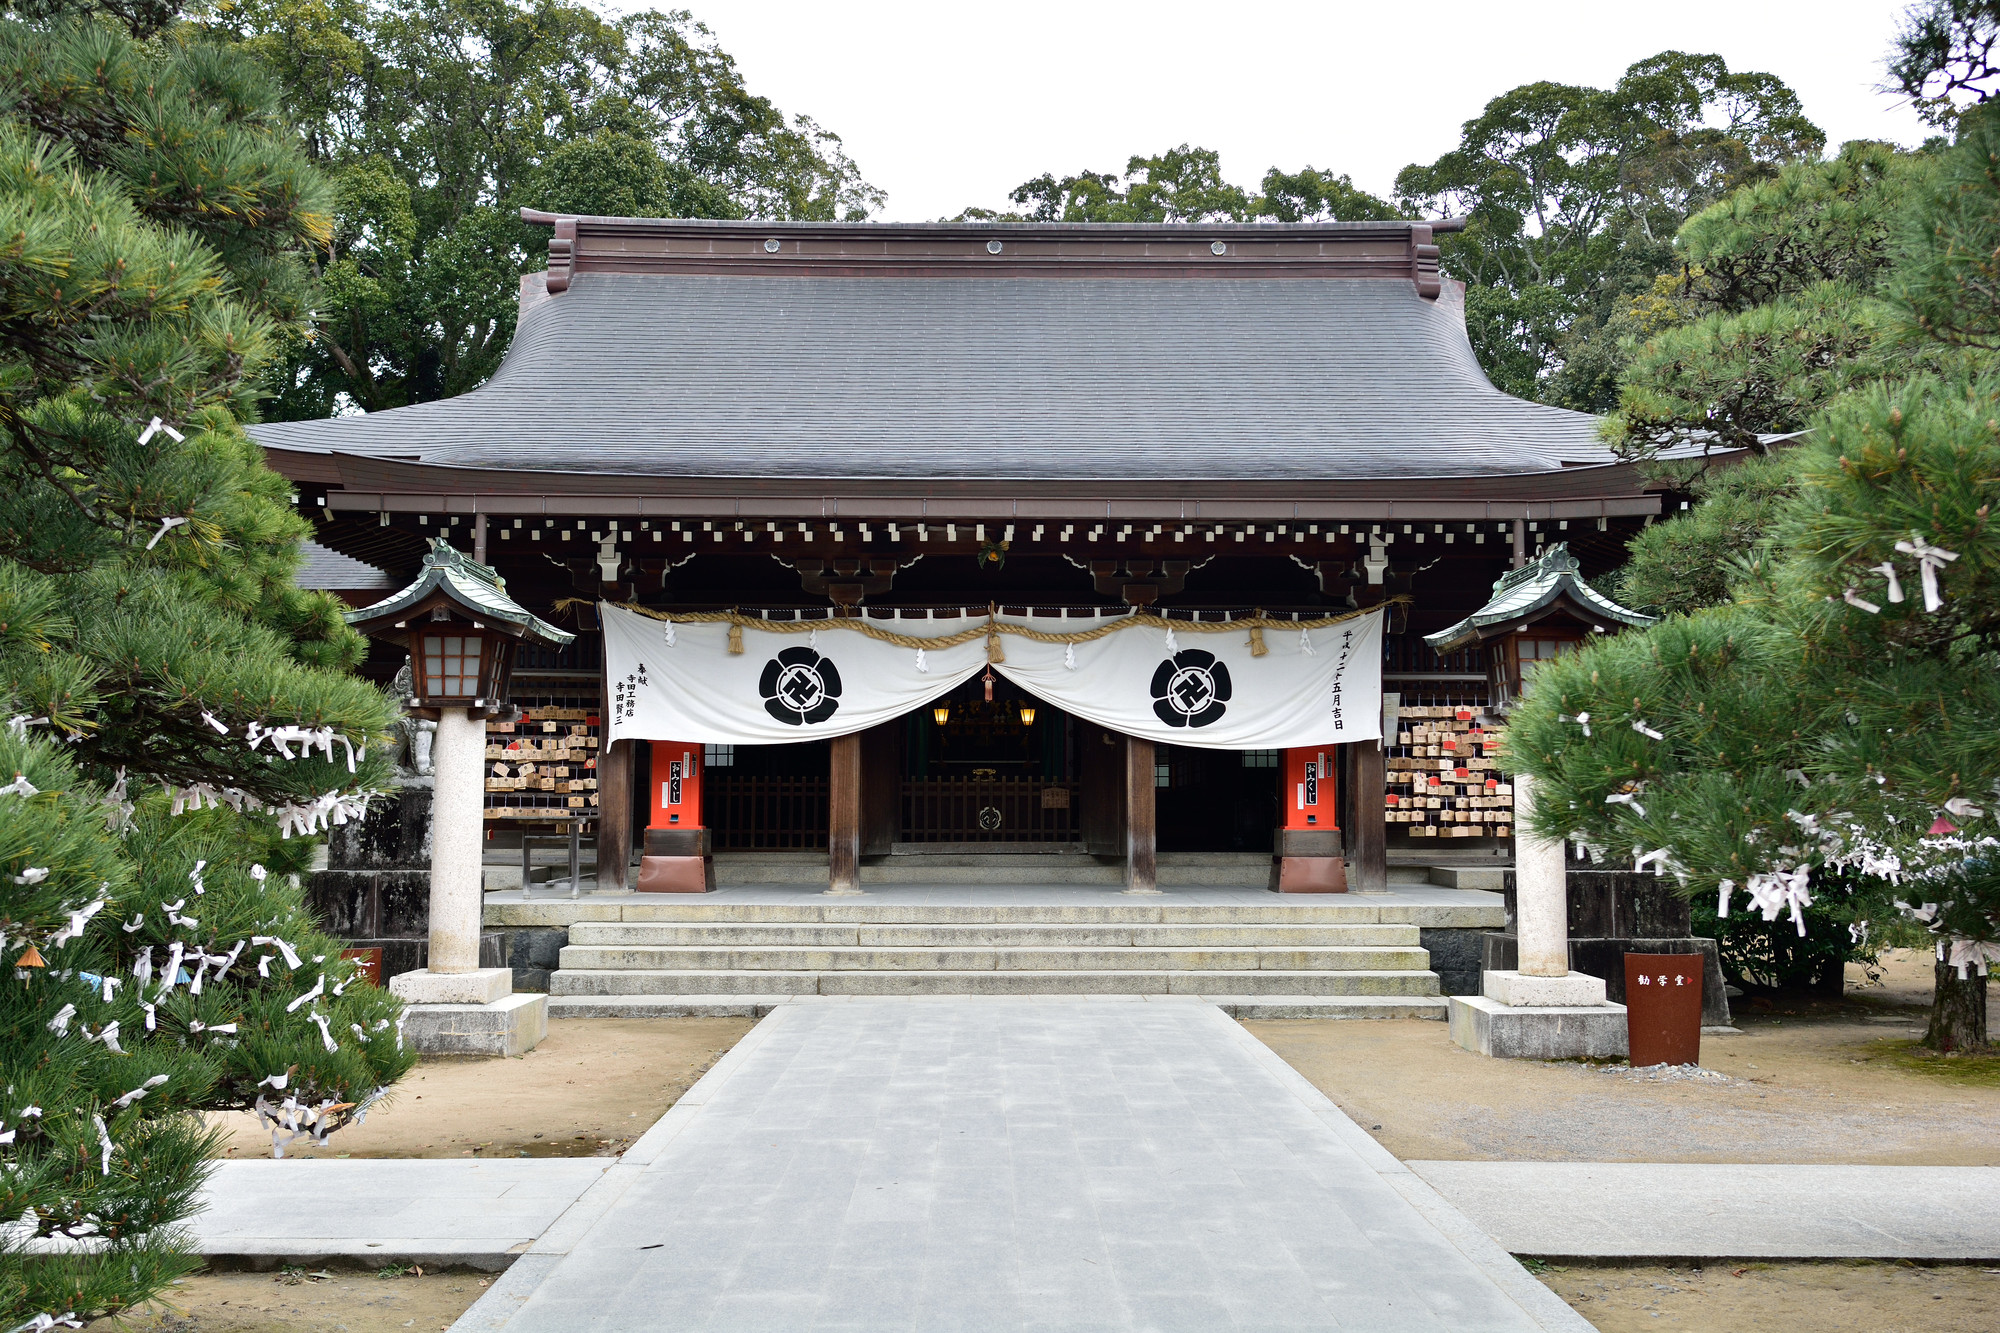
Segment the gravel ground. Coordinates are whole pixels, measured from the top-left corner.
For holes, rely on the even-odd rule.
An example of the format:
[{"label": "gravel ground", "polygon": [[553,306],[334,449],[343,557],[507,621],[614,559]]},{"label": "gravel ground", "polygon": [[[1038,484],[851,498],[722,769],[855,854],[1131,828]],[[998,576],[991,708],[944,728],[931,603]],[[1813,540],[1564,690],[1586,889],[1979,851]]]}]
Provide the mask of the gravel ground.
[{"label": "gravel ground", "polygon": [[1989,1333],[2000,1326],[2000,1269],[1865,1262],[1742,1265],[1702,1269],[1607,1266],[1539,1268],[1538,1277],[1603,1333],[1685,1329],[1713,1333],[1832,1333],[1836,1330],[1865,1330],[1869,1333]]},{"label": "gravel ground", "polygon": [[[660,1019],[564,1019],[551,1023],[548,1037],[531,1052],[519,1058],[443,1058],[423,1061],[362,1124],[338,1132],[321,1149],[302,1139],[287,1149],[287,1157],[428,1158],[472,1156],[615,1156],[672,1106],[694,1081],[753,1026],[748,1018],[664,1018]],[[269,1135],[249,1113],[215,1117],[230,1131],[224,1154],[233,1157],[269,1155]]]},{"label": "gravel ground", "polygon": [[312,1274],[294,1270],[283,1274],[234,1272],[191,1276],[158,1301],[92,1326],[107,1333],[405,1333],[447,1329],[490,1285],[492,1276],[467,1273],[383,1277],[367,1272],[314,1270]]},{"label": "gravel ground", "polygon": [[1842,1002],[1742,1006],[1736,1035],[1704,1036],[1699,1069],[1631,1069],[1621,1064],[1491,1060],[1453,1045],[1445,1024],[1415,1020],[1363,1021],[1301,1020],[1251,1022],[1248,1027],[1402,1159],[2000,1165],[2000,1057],[1940,1059],[1916,1051],[1929,990],[1928,957],[1899,954],[1881,981],[1871,983],[1855,968],[1850,993]]}]

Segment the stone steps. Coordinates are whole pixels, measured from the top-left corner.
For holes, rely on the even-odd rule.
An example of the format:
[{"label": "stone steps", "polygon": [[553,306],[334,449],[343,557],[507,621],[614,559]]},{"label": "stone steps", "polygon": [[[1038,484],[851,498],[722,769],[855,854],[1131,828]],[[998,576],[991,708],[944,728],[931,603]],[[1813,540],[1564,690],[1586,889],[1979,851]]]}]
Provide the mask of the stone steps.
[{"label": "stone steps", "polygon": [[952,925],[1305,926],[1410,925],[1469,924],[1498,925],[1498,909],[1377,904],[1359,895],[1336,902],[1292,903],[1275,894],[1255,904],[1189,904],[1111,894],[1106,904],[1019,903],[993,904],[906,903],[813,897],[797,902],[729,902],[691,895],[635,895],[612,902],[556,900],[510,904],[488,910],[488,925],[534,925],[560,921],[578,929],[591,922],[704,925],[733,923],[940,926]]},{"label": "stone steps", "polygon": [[927,890],[843,899],[810,894],[762,894],[763,901],[726,901],[722,895],[624,895],[611,899],[489,905],[489,920],[523,927],[562,925],[567,933],[549,983],[553,1016],[763,1013],[791,997],[969,995],[1199,995],[1249,1017],[1444,1017],[1446,1011],[1423,929],[1497,924],[1497,904],[1427,902],[1358,895],[1292,901],[1263,893],[1147,897],[1067,894],[1049,902],[1024,893],[999,901],[941,901]]},{"label": "stone steps", "polygon": [[[1201,996],[1238,1019],[1280,1019],[1323,1018],[1344,1019],[1411,1018],[1442,1021],[1447,1015],[1447,1002],[1440,996],[1307,995]],[[604,995],[551,997],[550,1017],[602,1018],[735,1017],[759,1018],[797,997],[785,995]]]},{"label": "stone steps", "polygon": [[570,945],[666,947],[719,946],[735,948],[789,946],[889,948],[1008,948],[1217,947],[1418,947],[1420,930],[1408,924],[1136,924],[1114,923],[1013,924],[724,923],[579,922],[570,928]]},{"label": "stone steps", "polygon": [[672,972],[703,971],[1032,971],[1316,971],[1426,970],[1429,955],[1420,948],[1375,947],[1199,949],[1132,946],[1105,948],[905,948],[762,946],[738,948],[568,945],[561,950],[560,966],[566,970],[654,969]]},{"label": "stone steps", "polygon": [[1438,977],[1430,970],[1374,969],[1349,971],[1070,969],[1036,971],[985,969],[791,971],[719,969],[678,971],[650,969],[564,969],[552,974],[550,993],[553,997],[640,995],[916,995],[1139,994],[1436,997],[1439,993]]}]

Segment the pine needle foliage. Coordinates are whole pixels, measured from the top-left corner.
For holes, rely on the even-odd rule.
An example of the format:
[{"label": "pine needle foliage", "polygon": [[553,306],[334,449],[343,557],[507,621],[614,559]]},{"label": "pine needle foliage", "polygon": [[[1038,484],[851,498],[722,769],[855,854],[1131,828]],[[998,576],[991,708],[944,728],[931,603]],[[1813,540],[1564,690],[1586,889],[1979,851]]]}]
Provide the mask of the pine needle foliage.
[{"label": "pine needle foliage", "polygon": [[[1607,440],[1627,456],[1650,460],[1694,443],[1707,450],[1766,450],[1772,438],[1798,432],[1836,395],[1885,378],[1948,367],[1950,357],[1934,343],[1905,340],[1877,298],[1906,227],[1911,200],[1938,169],[1931,155],[1906,153],[1883,143],[1847,143],[1833,159],[1788,164],[1772,178],[1738,190],[1689,219],[1675,239],[1682,274],[1665,298],[1671,318],[1652,313],[1647,330],[1626,345],[1617,409],[1606,421]],[[1655,312],[1662,298],[1656,293],[1644,303]]]},{"label": "pine needle foliage", "polygon": [[49,5],[38,20],[0,19],[0,720],[0,1157],[0,1329],[36,1319],[88,1319],[144,1301],[193,1265],[184,1230],[217,1143],[202,1113],[260,1107],[319,1137],[348,1124],[413,1064],[399,1037],[400,1004],[365,980],[305,910],[300,882],[319,829],[385,780],[390,701],[348,673],[365,649],[330,597],[295,587],[300,542],[311,530],[240,425],[257,407],[251,385],[302,323],[314,297],[305,253],[330,234],[328,189],[297,149],[264,76],[231,52],[188,39],[146,5],[80,12]]},{"label": "pine needle foliage", "polygon": [[[1949,952],[2000,942],[2000,878],[1981,872],[1977,836],[1992,831],[2000,770],[2000,545],[1990,518],[2000,495],[2000,377],[1987,375],[1876,386],[1839,398],[1815,419],[1813,437],[1796,451],[1797,492],[1780,503],[1768,547],[1744,569],[1731,601],[1600,643],[1544,669],[1510,729],[1510,751],[1538,780],[1537,831],[1589,843],[1620,859],[1665,850],[1663,865],[1689,892],[1714,896],[1803,871],[1837,921],[1891,918],[1897,901],[1940,904],[1924,917]],[[1942,605],[1927,610],[1920,559],[1909,547],[1955,554],[1933,565]],[[1791,919],[1788,902],[1771,898],[1766,919]]]}]

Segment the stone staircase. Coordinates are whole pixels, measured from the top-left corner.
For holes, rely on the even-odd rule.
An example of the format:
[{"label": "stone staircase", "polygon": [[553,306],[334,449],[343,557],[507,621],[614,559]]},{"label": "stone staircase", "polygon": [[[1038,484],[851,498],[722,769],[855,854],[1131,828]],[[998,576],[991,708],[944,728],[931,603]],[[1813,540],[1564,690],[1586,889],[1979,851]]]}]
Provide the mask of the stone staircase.
[{"label": "stone staircase", "polygon": [[1033,904],[975,905],[809,901],[792,903],[626,902],[614,920],[574,920],[550,983],[551,1017],[759,1014],[800,995],[901,995],[1180,994],[1205,996],[1238,1017],[1445,1017],[1446,1007],[1419,934],[1424,908],[1349,901],[1236,905],[1137,901],[1094,905]]}]

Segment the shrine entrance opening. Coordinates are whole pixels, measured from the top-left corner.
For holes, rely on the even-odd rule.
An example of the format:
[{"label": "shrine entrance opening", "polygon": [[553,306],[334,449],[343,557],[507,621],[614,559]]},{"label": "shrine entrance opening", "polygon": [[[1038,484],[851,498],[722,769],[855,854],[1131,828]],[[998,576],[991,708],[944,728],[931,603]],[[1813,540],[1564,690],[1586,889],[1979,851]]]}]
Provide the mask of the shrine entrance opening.
[{"label": "shrine entrance opening", "polygon": [[710,829],[716,851],[776,850],[825,852],[829,834],[829,742],[807,741],[794,744],[756,745],[714,745],[703,747],[703,821]]},{"label": "shrine entrance opening", "polygon": [[[859,735],[861,854],[1028,850],[1125,855],[1127,738],[1053,708],[996,674],[990,701],[981,678],[974,678],[933,703]],[[830,834],[832,745],[825,742],[704,747],[703,818],[719,851],[823,851]],[[1282,752],[1274,750],[1212,750],[1161,745],[1151,751],[1159,850],[1171,852],[1269,853],[1281,810]]]},{"label": "shrine entrance opening", "polygon": [[1154,761],[1159,850],[1163,852],[1272,852],[1274,828],[1284,822],[1279,799],[1283,752],[1279,750],[1215,750],[1163,745],[1155,748]]},{"label": "shrine entrance opening", "polygon": [[896,827],[891,841],[937,848],[956,845],[986,848],[1012,844],[1076,844],[1079,840],[1080,793],[1074,764],[1075,728],[1069,715],[1038,700],[995,673],[991,700],[980,677],[967,681],[950,694],[878,731],[872,753],[864,743],[864,782],[874,781],[874,771],[886,764],[897,773]]}]

